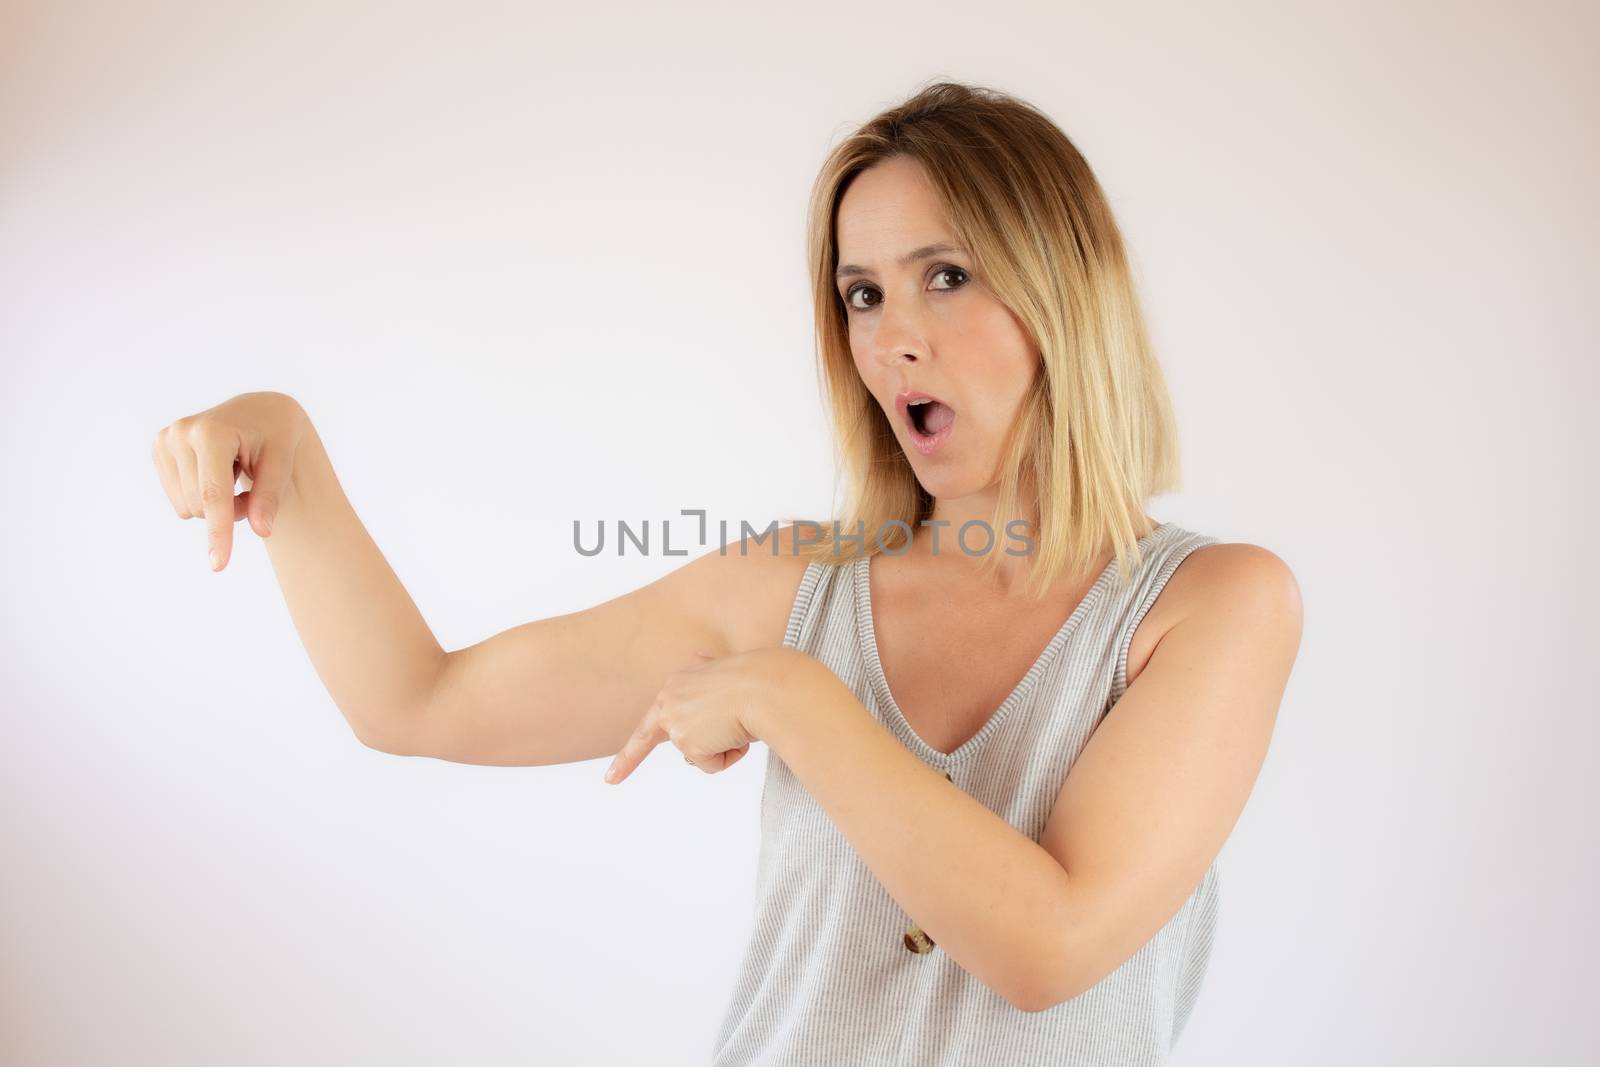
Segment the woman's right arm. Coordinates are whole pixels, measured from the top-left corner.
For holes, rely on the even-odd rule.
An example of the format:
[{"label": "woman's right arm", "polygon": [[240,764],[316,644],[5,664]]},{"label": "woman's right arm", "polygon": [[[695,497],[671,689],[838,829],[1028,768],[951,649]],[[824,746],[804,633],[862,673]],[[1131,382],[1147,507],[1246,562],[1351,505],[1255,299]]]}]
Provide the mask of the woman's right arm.
[{"label": "woman's right arm", "polygon": [[[261,534],[297,632],[327,690],[361,742],[382,751],[484,765],[547,765],[599,758],[619,751],[670,674],[697,664],[696,649],[718,656],[781,644],[789,603],[803,566],[792,555],[794,527],[781,528],[777,553],[758,545],[742,556],[739,543],[705,553],[646,586],[587,609],[523,624],[456,651],[444,651],[345,497],[320,438],[300,405],[282,393],[251,393],[173,423],[156,436],[155,459],[163,484],[181,518],[207,516],[211,544],[228,558],[234,521],[247,516]],[[231,497],[236,472],[253,479],[248,492]],[[274,513],[270,531],[261,523],[263,509]]]},{"label": "woman's right arm", "polygon": [[[262,538],[294,625],[319,676],[360,741],[381,748],[397,725],[419,716],[448,658],[345,497],[316,429],[300,404],[282,392],[255,392],[238,395],[207,410],[175,420],[156,435],[152,455],[163,486],[179,518],[205,520],[213,570],[223,570],[232,554],[235,522],[244,517]],[[234,496],[234,481],[241,475],[250,481],[248,491]]]},{"label": "woman's right arm", "polygon": [[525,623],[448,654],[425,709],[392,735],[387,751],[480,765],[529,766],[576,762],[616,755],[644,718],[651,702],[673,673],[701,664],[696,649],[716,657],[780,644],[797,576],[777,558],[738,557],[736,544],[723,556],[713,549],[643,587],[580,611]]}]

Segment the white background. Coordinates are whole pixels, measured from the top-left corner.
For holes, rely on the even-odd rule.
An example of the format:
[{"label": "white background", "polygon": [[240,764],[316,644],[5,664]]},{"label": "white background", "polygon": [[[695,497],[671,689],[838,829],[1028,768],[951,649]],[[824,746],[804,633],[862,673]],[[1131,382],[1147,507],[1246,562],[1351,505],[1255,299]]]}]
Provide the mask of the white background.
[{"label": "white background", "polygon": [[1185,492],[1149,502],[1155,518],[1275,550],[1300,579],[1305,638],[1261,780],[1226,849],[1218,946],[1178,1064],[1567,1063],[1595,1056],[1595,473],[1597,16],[1589,4],[1080,4],[658,5],[54,3],[6,5],[0,25],[0,427],[4,434],[4,744],[0,746],[0,1058],[8,1064],[694,1064],[706,1061],[749,928],[765,746],[724,775],[704,776],[664,746],[619,788],[601,783],[604,764],[489,769],[383,755],[358,744],[300,647],[261,544],[242,522],[227,570],[207,569],[202,522],[177,520],[150,465],[149,440],[163,424],[251,389],[291,392],[312,413],[351,501],[447,649],[612,597],[682,563],[677,557],[578,557],[571,521],[662,518],[694,506],[731,521],[825,512],[834,487],[814,365],[803,247],[805,196],[827,150],[852,127],[940,76],[1007,89],[1049,112],[1096,167],[1127,235],[1184,434]]}]

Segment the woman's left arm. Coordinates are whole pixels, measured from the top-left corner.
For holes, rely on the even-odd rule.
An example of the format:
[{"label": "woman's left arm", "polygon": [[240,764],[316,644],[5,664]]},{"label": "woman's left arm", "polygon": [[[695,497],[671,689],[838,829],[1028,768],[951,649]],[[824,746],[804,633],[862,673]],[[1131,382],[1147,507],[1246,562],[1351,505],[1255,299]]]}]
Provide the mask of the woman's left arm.
[{"label": "woman's left arm", "polygon": [[916,757],[871,717],[850,690],[821,663],[794,652],[785,697],[752,710],[749,729],[780,756],[906,913],[958,964],[1023,1011],[1042,1011],[1081,993],[1120,965],[1171,918],[1201,879],[1234,826],[1260,770],[1301,635],[1299,587],[1282,559],[1256,545],[1230,544],[1197,551],[1187,565],[1187,612],[1166,634],[1113,711],[1100,723],[1069,773],[1039,843],[1035,842]]},{"label": "woman's left arm", "polygon": [[1230,543],[1196,550],[1168,583],[1173,593],[1182,574],[1182,618],[1170,628],[1111,713],[1099,724],[1069,772],[1039,842],[1034,841],[916,757],[872,717],[851,690],[825,665],[794,648],[764,649],[710,660],[671,677],[613,763],[606,781],[622,782],[661,741],[669,740],[708,774],[727,769],[758,738],[779,755],[909,917],[960,966],[1023,1011],[1043,1011],[1084,991],[1120,965],[1170,919],[1199,882],[1236,822],[1260,769],[1301,634],[1299,587],[1282,560],[1258,546]]}]

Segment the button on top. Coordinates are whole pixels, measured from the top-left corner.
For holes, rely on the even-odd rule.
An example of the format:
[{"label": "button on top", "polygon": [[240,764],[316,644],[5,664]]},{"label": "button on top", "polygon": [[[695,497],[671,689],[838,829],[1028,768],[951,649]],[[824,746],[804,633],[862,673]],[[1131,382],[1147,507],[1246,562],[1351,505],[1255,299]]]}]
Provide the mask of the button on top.
[{"label": "button on top", "polygon": [[[903,936],[904,947],[909,951],[919,954],[925,954],[932,951],[937,944],[913,921],[907,928]],[[947,770],[944,774],[946,781],[953,781],[951,774]]]}]

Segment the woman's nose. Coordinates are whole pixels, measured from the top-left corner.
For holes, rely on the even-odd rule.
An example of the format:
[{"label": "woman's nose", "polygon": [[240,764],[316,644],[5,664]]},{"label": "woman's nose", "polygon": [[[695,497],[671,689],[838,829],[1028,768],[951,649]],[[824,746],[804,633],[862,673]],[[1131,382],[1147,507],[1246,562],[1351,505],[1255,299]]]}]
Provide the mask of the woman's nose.
[{"label": "woman's nose", "polygon": [[924,326],[917,310],[902,300],[893,307],[886,303],[878,319],[874,342],[874,349],[877,359],[885,365],[922,361],[927,358],[928,347]]}]

